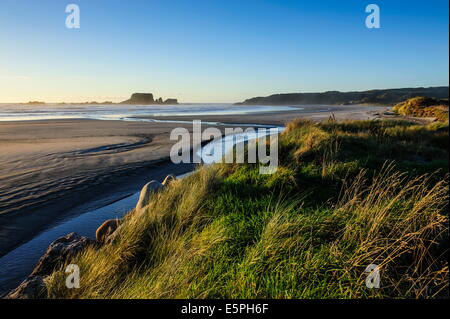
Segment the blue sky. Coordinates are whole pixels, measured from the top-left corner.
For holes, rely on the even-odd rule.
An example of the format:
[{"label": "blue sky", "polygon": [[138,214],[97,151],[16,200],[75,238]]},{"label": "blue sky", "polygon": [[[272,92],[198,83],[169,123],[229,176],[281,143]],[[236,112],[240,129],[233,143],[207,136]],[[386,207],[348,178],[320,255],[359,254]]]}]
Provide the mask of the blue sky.
[{"label": "blue sky", "polygon": [[[152,92],[157,96],[178,98],[182,102],[235,102],[247,98],[285,92],[310,92],[332,90],[361,90],[381,88],[448,85],[449,70],[448,15],[448,0],[421,1],[353,0],[292,1],[274,0],[133,0],[129,1],[115,0],[0,0],[0,102],[25,102],[31,100],[57,101],[122,100],[134,92]],[[76,30],[65,28],[65,6],[71,3],[79,4],[81,14],[81,28]],[[381,10],[381,29],[367,29],[365,7],[371,3],[378,4]]]}]

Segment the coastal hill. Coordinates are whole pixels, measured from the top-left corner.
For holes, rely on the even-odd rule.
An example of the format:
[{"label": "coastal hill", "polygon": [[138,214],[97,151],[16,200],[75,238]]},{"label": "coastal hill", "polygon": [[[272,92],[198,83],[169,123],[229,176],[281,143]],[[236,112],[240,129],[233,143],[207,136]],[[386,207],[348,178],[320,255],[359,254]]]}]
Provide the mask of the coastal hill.
[{"label": "coastal hill", "polygon": [[372,104],[393,105],[413,97],[420,96],[425,96],[437,99],[448,99],[449,95],[449,86],[440,86],[442,87],[416,88],[382,89],[376,90],[346,92],[334,91],[330,91],[318,93],[294,93],[276,94],[264,97],[256,97],[248,99],[240,103],[236,103],[236,105],[283,105],[292,104],[296,105],[307,104],[339,104],[343,105],[360,104]]},{"label": "coastal hill", "polygon": [[177,99],[171,99],[173,98],[166,99],[164,102],[161,97],[155,100],[152,93],[133,93],[130,99],[121,102],[118,104],[136,104],[143,105],[164,104],[178,104],[178,103]]}]

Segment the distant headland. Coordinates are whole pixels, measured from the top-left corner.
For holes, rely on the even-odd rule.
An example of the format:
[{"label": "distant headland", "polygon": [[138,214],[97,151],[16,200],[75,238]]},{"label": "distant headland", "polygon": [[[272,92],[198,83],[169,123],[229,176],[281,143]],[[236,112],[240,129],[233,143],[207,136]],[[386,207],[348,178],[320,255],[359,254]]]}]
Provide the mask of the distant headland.
[{"label": "distant headland", "polygon": [[345,92],[335,91],[330,91],[318,93],[294,93],[276,94],[264,97],[256,97],[245,100],[244,102],[236,103],[236,105],[286,105],[291,104],[295,105],[310,104],[348,105],[359,104],[393,105],[413,97],[422,96],[438,99],[448,99],[449,95],[449,86],[440,86],[442,87],[414,88],[384,89],[380,89],[364,91]]}]

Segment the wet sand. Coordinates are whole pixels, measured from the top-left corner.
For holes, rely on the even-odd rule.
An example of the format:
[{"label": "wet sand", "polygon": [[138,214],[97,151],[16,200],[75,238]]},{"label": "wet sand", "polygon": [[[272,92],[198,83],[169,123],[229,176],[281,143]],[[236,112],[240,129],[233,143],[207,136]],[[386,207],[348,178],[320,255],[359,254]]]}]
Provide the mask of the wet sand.
[{"label": "wet sand", "polygon": [[65,211],[92,200],[104,205],[135,192],[152,178],[162,180],[169,173],[179,174],[192,170],[192,165],[175,165],[168,160],[170,148],[176,142],[169,140],[171,129],[184,125],[176,124],[86,120],[52,120],[54,121],[0,122],[0,256],[31,237],[44,228],[55,219],[64,216]]},{"label": "wet sand", "polygon": [[[53,120],[18,122],[0,122],[0,257],[53,224],[56,220],[67,217],[68,210],[90,202],[95,202],[96,208],[100,207],[136,192],[146,183],[153,179],[161,180],[168,174],[181,174],[194,169],[192,164],[173,164],[168,158],[171,146],[176,142],[169,139],[171,130],[176,127],[185,127],[191,131],[193,125],[188,123],[140,122],[85,120]],[[334,116],[339,120],[346,119],[368,119],[378,117],[375,113],[384,111],[387,107],[345,106],[318,106],[280,113],[186,117],[159,117],[155,119],[190,121],[194,119],[214,122],[283,125],[291,119],[300,117],[318,121]]]}]

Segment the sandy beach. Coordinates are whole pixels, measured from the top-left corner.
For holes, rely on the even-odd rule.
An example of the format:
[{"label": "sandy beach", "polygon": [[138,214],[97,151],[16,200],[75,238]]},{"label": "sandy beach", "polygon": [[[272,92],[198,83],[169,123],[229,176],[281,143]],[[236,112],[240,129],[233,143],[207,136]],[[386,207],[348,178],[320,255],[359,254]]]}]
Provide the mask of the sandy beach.
[{"label": "sandy beach", "polygon": [[141,117],[142,118],[165,120],[197,120],[237,124],[242,123],[284,126],[286,123],[295,118],[301,118],[310,120],[316,122],[326,120],[333,116],[338,121],[347,120],[367,120],[379,118],[383,112],[390,109],[390,107],[384,106],[347,105],[349,106],[339,105],[303,105],[295,107],[299,110],[280,112],[273,112],[254,114],[226,115],[209,115],[190,117],[185,116]]},{"label": "sandy beach", "polygon": [[[59,218],[66,217],[65,212],[72,208],[95,199],[98,205],[107,204],[138,191],[144,184],[153,179],[161,180],[168,174],[181,174],[193,169],[193,164],[174,165],[168,158],[171,146],[176,142],[169,139],[171,130],[176,127],[185,127],[191,131],[192,125],[188,123],[181,123],[80,120],[75,119],[13,122],[0,122],[0,257],[21,243],[31,238]],[[243,123],[281,125],[294,118],[300,117],[318,121],[334,116],[339,120],[346,119],[366,119],[375,118],[377,112],[382,112],[387,107],[347,106],[321,107],[320,112],[308,107],[291,112],[258,114],[181,117],[158,117],[159,120],[175,120],[190,121],[194,119],[226,123]]]}]

